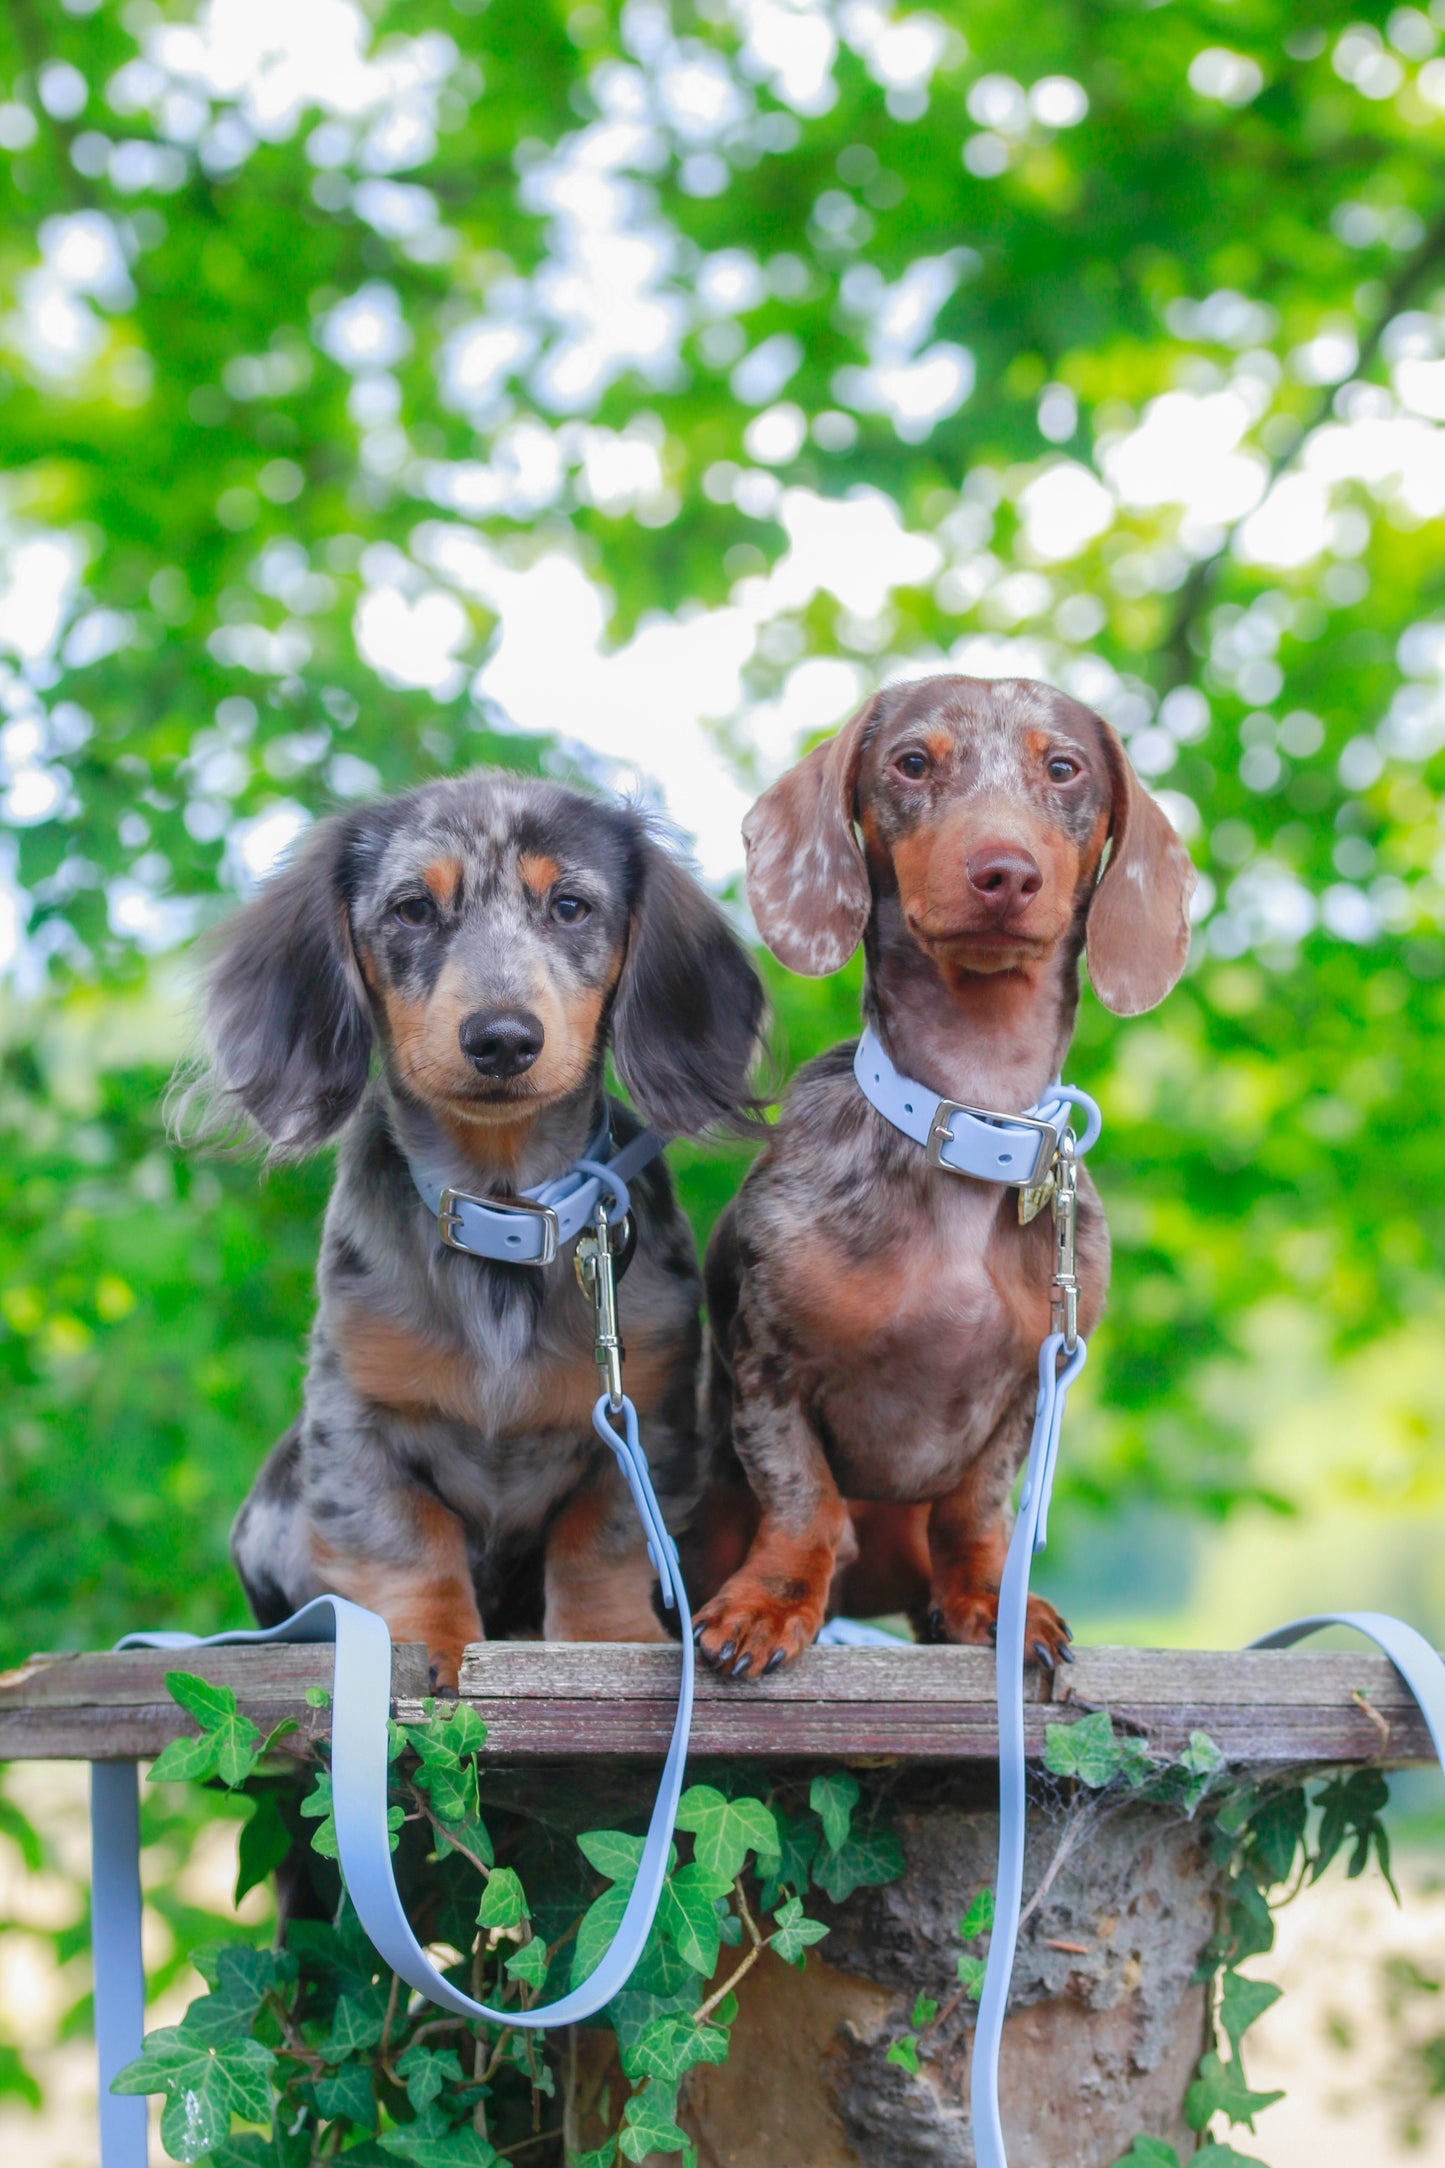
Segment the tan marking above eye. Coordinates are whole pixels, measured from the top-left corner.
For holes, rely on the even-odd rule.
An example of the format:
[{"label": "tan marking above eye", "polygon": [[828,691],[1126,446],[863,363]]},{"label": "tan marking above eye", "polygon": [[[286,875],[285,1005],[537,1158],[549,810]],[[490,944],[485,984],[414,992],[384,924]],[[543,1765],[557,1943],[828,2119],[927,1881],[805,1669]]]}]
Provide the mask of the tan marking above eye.
[{"label": "tan marking above eye", "polygon": [[1049,750],[1052,740],[1050,732],[1041,730],[1030,730],[1026,737],[1026,750],[1036,760],[1042,760]]},{"label": "tan marking above eye", "polygon": [[930,756],[935,763],[941,764],[947,761],[953,749],[953,737],[947,730],[935,730],[925,734],[923,743]]},{"label": "tan marking above eye", "polygon": [[421,879],[439,906],[450,908],[455,902],[461,886],[464,871],[462,860],[455,858],[437,859],[421,869]]},{"label": "tan marking above eye", "polygon": [[518,870],[524,886],[536,897],[545,896],[561,877],[561,869],[557,859],[547,855],[527,852],[519,855]]}]

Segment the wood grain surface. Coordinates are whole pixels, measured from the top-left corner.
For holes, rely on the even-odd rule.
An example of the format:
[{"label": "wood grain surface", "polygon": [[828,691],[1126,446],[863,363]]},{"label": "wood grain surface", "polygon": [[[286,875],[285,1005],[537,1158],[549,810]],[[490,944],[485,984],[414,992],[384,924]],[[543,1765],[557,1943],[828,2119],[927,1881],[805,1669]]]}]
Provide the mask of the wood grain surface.
[{"label": "wood grain surface", "polygon": [[[1034,1679],[1027,1731],[1030,1752],[1041,1750],[1045,1725],[1103,1707],[1162,1754],[1181,1748],[1192,1730],[1207,1731],[1232,1762],[1254,1766],[1433,1760],[1428,1734],[1401,1680],[1384,1657],[1364,1651],[1192,1651],[1082,1647],[1075,1665],[1052,1683]],[[899,1644],[896,1648],[815,1649],[769,1680],[745,1684],[699,1673],[692,1752],[754,1759],[989,1763],[997,1756],[992,1652]],[[0,1760],[146,1758],[193,1725],[165,1693],[164,1674],[181,1668],[235,1688],[241,1708],[265,1729],[290,1716],[300,1725],[287,1750],[304,1754],[328,1729],[329,1713],[306,1703],[306,1687],[331,1685],[332,1651],[313,1645],[38,1655],[0,1679]],[[488,1725],[487,1758],[509,1764],[660,1757],[671,1733],[680,1659],[674,1648],[498,1642],[474,1646],[464,1661],[460,1691]],[[403,1645],[393,1655],[394,1714],[419,1719],[427,1679],[422,1649]]]}]

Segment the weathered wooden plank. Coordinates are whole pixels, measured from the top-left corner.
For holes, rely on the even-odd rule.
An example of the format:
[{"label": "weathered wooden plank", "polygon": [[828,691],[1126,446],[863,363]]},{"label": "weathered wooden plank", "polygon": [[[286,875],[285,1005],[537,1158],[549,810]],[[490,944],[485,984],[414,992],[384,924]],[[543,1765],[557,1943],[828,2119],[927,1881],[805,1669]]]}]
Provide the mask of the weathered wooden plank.
[{"label": "weathered wooden plank", "polygon": [[[1029,1751],[1039,1752],[1046,1723],[1102,1706],[1161,1752],[1177,1751],[1195,1729],[1207,1731],[1233,1761],[1259,1765],[1432,1759],[1429,1737],[1400,1679],[1384,1658],[1367,1652],[1211,1652],[1082,1648],[1076,1663],[1028,1713]],[[900,1647],[812,1651],[787,1672],[751,1685],[701,1675],[693,1734],[694,1753],[758,1758],[988,1763],[996,1757],[994,1658],[986,1650]],[[288,1746],[300,1754],[327,1731],[329,1714],[306,1703],[306,1687],[330,1684],[331,1650],[313,1645],[41,1656],[0,1679],[0,1759],[148,1757],[190,1725],[164,1692],[164,1672],[183,1667],[235,1688],[241,1708],[265,1729],[291,1716],[301,1727]],[[679,1659],[674,1648],[521,1644],[491,1644],[468,1652],[462,1693],[488,1724],[488,1759],[514,1765],[589,1758],[655,1760],[670,1738]],[[411,1646],[394,1652],[393,1705],[402,1719],[418,1719],[425,1686],[424,1653]]]}]

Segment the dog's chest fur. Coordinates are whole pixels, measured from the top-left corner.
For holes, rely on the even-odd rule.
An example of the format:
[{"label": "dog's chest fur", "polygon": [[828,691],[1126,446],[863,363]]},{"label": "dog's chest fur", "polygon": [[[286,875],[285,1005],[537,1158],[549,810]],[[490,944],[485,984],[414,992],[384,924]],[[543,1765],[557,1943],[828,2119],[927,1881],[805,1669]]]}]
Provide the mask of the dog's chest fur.
[{"label": "dog's chest fur", "polygon": [[[824,1442],[834,1478],[846,1496],[917,1501],[944,1494],[957,1486],[1034,1383],[1039,1344],[1049,1330],[1054,1228],[1046,1210],[1026,1228],[1019,1225],[1015,1192],[929,1168],[920,1148],[890,1129],[863,1101],[850,1075],[810,1077],[775,1157],[759,1166],[740,1200],[739,1239],[756,1258],[745,1299],[751,1330],[761,1325],[798,1375],[809,1416]],[[1108,1271],[1107,1234],[1094,1192],[1081,1180],[1080,1275],[1084,1285],[1083,1328],[1089,1331],[1101,1310]]]},{"label": "dog's chest fur", "polygon": [[[473,1530],[485,1530],[489,1541],[513,1531],[538,1528],[575,1487],[597,1448],[591,1413],[599,1390],[593,1354],[591,1305],[571,1270],[571,1252],[545,1271],[490,1263],[445,1249],[390,1152],[371,1138],[345,1154],[327,1216],[319,1280],[320,1298],[306,1392],[308,1419],[335,1453],[368,1410],[382,1410],[389,1447],[402,1475],[433,1490]],[[633,1193],[639,1226],[637,1253],[619,1291],[628,1390],[643,1418],[676,1389],[678,1370],[687,1371],[696,1342],[699,1282],[680,1228],[653,1213],[640,1183]]]}]

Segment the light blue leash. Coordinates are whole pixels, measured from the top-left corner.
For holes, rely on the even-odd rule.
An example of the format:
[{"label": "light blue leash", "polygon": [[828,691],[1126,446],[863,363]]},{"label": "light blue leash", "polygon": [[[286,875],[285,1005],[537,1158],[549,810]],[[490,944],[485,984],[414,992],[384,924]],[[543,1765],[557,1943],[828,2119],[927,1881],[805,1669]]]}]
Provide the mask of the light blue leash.
[{"label": "light blue leash", "polygon": [[[274,1628],[233,1631],[206,1638],[175,1632],[127,1635],[117,1646],[180,1649],[272,1643],[332,1642],[335,1647],[331,1747],[334,1816],[341,1873],[359,1922],[378,1954],[409,1986],[458,2016],[516,2027],[548,2029],[586,2019],[610,2002],[630,1978],[650,1934],[664,1885],[684,1773],[693,1706],[695,1655],[678,1555],[653,1487],[633,1403],[622,1391],[611,1229],[620,1225],[630,1207],[626,1180],[662,1148],[649,1131],[609,1161],[578,1161],[590,1193],[591,1230],[583,1235],[580,1219],[563,1237],[579,1234],[578,1276],[594,1302],[595,1356],[606,1387],[593,1407],[593,1429],[614,1454],[642,1522],[664,1604],[679,1615],[681,1668],[677,1712],[637,1873],[614,1937],[598,1966],[579,1987],[540,2009],[497,2009],[476,2001],[442,1977],[415,1939],[396,1888],[388,1823],[388,1723],[391,1707],[392,1643],[383,1618],[339,1596],[321,1595]],[[137,1769],[134,1762],[97,1762],[92,1771],[92,1909],[102,2168],[147,2168],[146,2100],[111,2094],[111,2080],[143,2050],[144,2010]],[[505,1204],[496,1223],[489,1216],[499,1200],[466,1200],[482,1211],[467,1212],[452,1244],[492,1256],[517,1228]],[[544,1203],[544,1209],[566,1209],[570,1196]],[[605,1131],[591,1149],[605,1149]]]},{"label": "light blue leash", "polygon": [[[1103,1124],[1097,1106],[1085,1093],[1056,1083],[1026,1116],[1005,1115],[943,1099],[897,1070],[870,1026],[856,1050],[855,1075],[866,1097],[891,1124],[925,1147],[931,1162],[949,1171],[1023,1188],[1039,1185],[1053,1168],[1058,1246],[1054,1285],[1060,1330],[1049,1333],[1040,1347],[1038,1397],[1018,1509],[1000,1586],[997,1642],[997,1705],[1000,1806],[994,1918],[971,2058],[970,2105],[976,2168],[1008,2168],[999,2100],[999,2055],[1021,1917],[1027,1808],[1024,1681],[1026,1619],[1032,1558],[1046,1545],[1048,1508],[1067,1393],[1086,1361],[1086,1345],[1076,1332],[1077,1286],[1073,1269],[1074,1163],[1098,1138]],[[1445,1663],[1418,1631],[1381,1613],[1363,1612],[1313,1616],[1293,1622],[1249,1645],[1260,1648],[1286,1648],[1329,1625],[1348,1625],[1374,1641],[1391,1660],[1419,1705],[1445,1775]],[[1074,1144],[1067,1131],[1072,1106],[1085,1115],[1084,1135]]]}]

